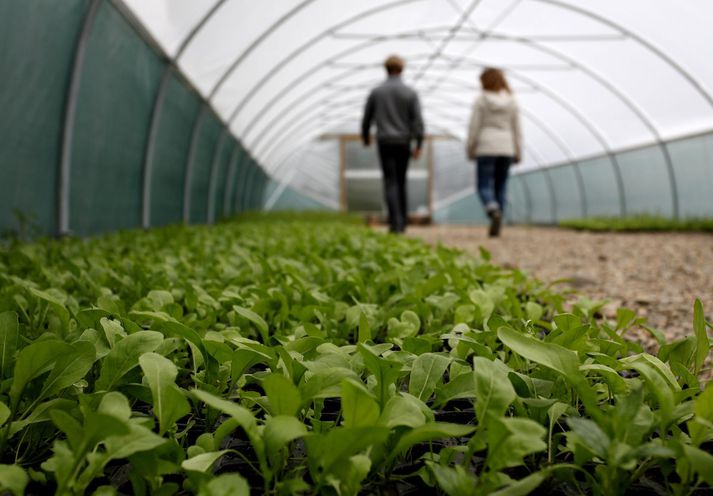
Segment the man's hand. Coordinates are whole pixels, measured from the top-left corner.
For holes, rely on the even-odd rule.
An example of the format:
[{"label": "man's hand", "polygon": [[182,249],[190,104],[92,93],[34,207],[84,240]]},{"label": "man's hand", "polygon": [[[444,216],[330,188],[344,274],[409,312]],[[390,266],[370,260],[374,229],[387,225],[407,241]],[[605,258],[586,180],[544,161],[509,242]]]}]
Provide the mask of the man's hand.
[{"label": "man's hand", "polygon": [[412,151],[412,157],[414,160],[418,160],[420,158],[421,154],[421,149],[419,148],[417,148]]},{"label": "man's hand", "polygon": [[520,163],[521,162],[521,158],[520,154],[518,154],[513,157],[513,165],[516,165]]}]

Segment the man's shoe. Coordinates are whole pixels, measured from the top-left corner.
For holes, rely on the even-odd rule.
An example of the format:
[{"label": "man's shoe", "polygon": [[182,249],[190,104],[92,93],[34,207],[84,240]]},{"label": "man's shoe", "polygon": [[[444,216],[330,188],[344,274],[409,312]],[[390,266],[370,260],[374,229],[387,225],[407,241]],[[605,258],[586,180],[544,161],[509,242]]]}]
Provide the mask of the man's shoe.
[{"label": "man's shoe", "polygon": [[500,233],[502,216],[500,211],[501,210],[497,209],[490,212],[489,213],[490,218],[491,222],[490,221],[489,236],[492,237],[498,237]]}]

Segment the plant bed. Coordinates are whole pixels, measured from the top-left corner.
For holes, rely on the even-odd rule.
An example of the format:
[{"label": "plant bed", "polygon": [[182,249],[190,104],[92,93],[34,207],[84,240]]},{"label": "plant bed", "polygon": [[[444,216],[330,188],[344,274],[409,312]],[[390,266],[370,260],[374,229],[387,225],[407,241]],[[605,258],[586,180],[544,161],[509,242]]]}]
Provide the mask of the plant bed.
[{"label": "plant bed", "polygon": [[710,490],[713,474],[713,389],[699,382],[710,348],[709,325],[699,302],[689,336],[661,347],[657,356],[645,353],[626,334],[642,321],[625,308],[612,323],[596,314],[597,305],[584,301],[565,312],[563,295],[518,271],[492,266],[485,250],[478,259],[448,249],[367,230],[352,218],[255,215],[211,227],[173,227],[146,232],[130,231],[84,240],[71,239],[4,244],[0,257],[0,489],[15,494],[339,494],[612,494],[703,494]]}]

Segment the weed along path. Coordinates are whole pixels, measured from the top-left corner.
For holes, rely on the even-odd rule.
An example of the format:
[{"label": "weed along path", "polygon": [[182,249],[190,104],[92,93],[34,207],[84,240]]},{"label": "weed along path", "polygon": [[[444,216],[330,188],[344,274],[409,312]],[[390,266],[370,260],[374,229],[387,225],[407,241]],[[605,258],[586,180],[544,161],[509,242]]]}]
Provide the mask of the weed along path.
[{"label": "weed along path", "polygon": [[592,299],[606,299],[610,301],[603,309],[604,316],[615,317],[617,307],[623,306],[633,309],[652,326],[664,331],[670,340],[691,333],[694,300],[699,297],[709,318],[713,312],[713,236],[704,234],[662,233],[592,233],[553,228],[529,227],[505,227],[502,238],[488,238],[484,227],[458,226],[411,227],[408,234],[434,244],[440,243],[478,255],[480,245],[491,252],[493,262],[506,267],[517,267],[546,282],[569,279],[559,287],[569,287],[582,296]]}]

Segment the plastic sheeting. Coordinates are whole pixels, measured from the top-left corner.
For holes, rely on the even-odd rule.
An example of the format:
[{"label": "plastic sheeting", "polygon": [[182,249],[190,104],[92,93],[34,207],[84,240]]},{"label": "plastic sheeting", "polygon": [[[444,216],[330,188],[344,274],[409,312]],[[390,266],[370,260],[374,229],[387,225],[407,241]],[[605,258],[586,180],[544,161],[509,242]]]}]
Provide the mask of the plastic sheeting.
[{"label": "plastic sheeting", "polygon": [[[674,186],[656,182],[676,183],[671,153],[662,145],[672,139],[713,129],[713,68],[707,59],[713,36],[708,20],[713,18],[713,3],[706,0],[691,0],[683,3],[670,0],[364,0],[355,3],[332,0],[276,0],[261,3],[244,0],[123,0],[227,122],[260,163],[279,180],[289,173],[285,165],[301,146],[325,132],[356,132],[366,92],[383,78],[382,60],[390,53],[399,53],[408,60],[404,78],[421,93],[428,131],[463,139],[472,101],[478,92],[477,76],[485,65],[504,68],[522,106],[527,153],[518,173],[605,156],[611,159],[612,153],[656,143],[659,151],[651,151],[652,178],[641,178],[643,158],[623,154],[616,174],[617,189],[637,176],[653,185],[629,185],[632,210],[657,208],[668,215],[682,214],[683,206]],[[572,175],[559,173],[548,179],[548,184],[561,178],[565,183],[549,187],[568,193]],[[583,206],[569,195],[559,203]],[[325,165],[318,162],[313,167],[323,173]],[[584,178],[584,171],[578,171],[577,182]],[[669,205],[659,205],[663,194]],[[544,211],[532,215],[544,219]]]}]

